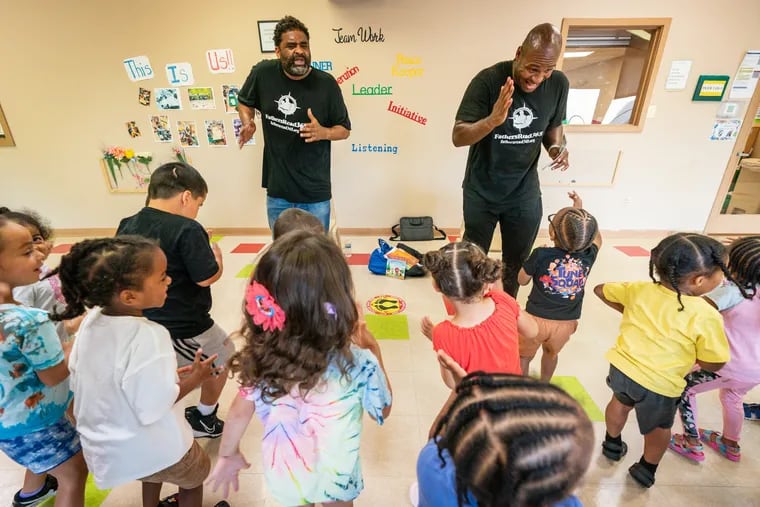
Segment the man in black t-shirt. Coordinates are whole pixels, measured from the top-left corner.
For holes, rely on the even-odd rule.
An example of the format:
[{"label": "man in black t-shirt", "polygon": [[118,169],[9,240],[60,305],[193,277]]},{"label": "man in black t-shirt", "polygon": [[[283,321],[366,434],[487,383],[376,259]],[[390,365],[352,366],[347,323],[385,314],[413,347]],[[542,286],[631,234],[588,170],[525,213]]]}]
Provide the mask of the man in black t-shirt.
[{"label": "man in black t-shirt", "polygon": [[537,167],[542,143],[553,160],[552,168],[565,170],[569,165],[562,127],[565,116],[569,84],[564,74],[554,70],[561,48],[561,36],[557,28],[547,23],[533,28],[517,51],[514,60],[498,63],[479,72],[469,84],[456,115],[452,138],[455,146],[470,146],[463,186],[464,239],[475,243],[488,252],[497,221],[501,228],[504,290],[514,296],[518,293],[517,275],[535,240],[542,214],[542,207]]},{"label": "man in black t-shirt", "polygon": [[289,208],[301,208],[317,216],[324,223],[325,230],[329,230],[331,189],[330,167],[331,163],[331,141],[349,138],[351,126],[347,110],[338,83],[330,74],[311,67],[309,32],[303,23],[291,16],[286,16],[277,23],[274,32],[275,53],[278,59],[262,61],[253,67],[238,95],[238,111],[242,124],[239,140],[240,148],[256,133],[255,110],[260,112],[265,144],[263,157],[262,186],[267,189],[267,210],[270,229],[281,212]]}]

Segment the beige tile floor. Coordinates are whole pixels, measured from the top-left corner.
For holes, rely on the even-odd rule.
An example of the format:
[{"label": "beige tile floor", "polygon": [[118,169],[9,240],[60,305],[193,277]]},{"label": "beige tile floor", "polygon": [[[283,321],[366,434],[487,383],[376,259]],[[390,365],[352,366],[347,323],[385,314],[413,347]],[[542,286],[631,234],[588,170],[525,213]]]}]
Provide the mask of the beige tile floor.
[{"label": "beige tile floor", "polygon": [[[398,280],[372,275],[362,266],[352,267],[357,299],[363,302],[375,295],[387,293],[406,299],[411,338],[407,341],[380,341],[384,358],[395,395],[393,413],[384,426],[380,428],[367,418],[362,438],[362,458],[366,488],[354,504],[358,506],[408,506],[408,487],[414,480],[417,453],[424,443],[430,423],[447,395],[428,341],[420,333],[418,323],[424,314],[441,321],[446,315],[440,296],[433,292],[429,278]],[[745,423],[742,442],[744,453],[741,463],[731,463],[707,449],[707,460],[698,466],[672,453],[666,454],[657,476],[657,484],[648,490],[637,487],[627,475],[627,467],[641,456],[642,442],[632,416],[623,434],[631,450],[621,464],[612,464],[598,453],[594,456],[590,469],[578,494],[586,506],[737,506],[760,505],[760,457],[755,453],[760,447],[760,423]],[[591,296],[587,298],[579,329],[561,355],[557,375],[575,375],[603,411],[611,394],[604,382],[608,366],[603,356],[616,336],[619,317]],[[245,280],[234,276],[253,259],[253,255],[227,253],[241,242],[267,242],[265,237],[224,237],[220,243],[225,254],[225,275],[213,288],[214,301],[213,316],[226,330],[233,331],[240,323],[240,304]],[[638,245],[648,249],[658,242],[658,237],[608,238],[590,277],[590,284],[627,279],[644,279],[647,275],[647,258],[626,256],[612,247],[616,245]],[[243,440],[242,449],[253,466],[241,476],[241,490],[229,499],[233,507],[278,506],[270,497],[264,484],[259,447],[262,427],[255,418]],[[13,494],[22,482],[23,470],[0,454],[0,505],[9,505]],[[137,482],[114,488],[102,506],[111,507],[140,505],[140,488]],[[720,429],[720,408],[715,392],[700,396],[700,425]],[[377,244],[373,237],[343,238],[352,242],[354,253],[369,252]],[[223,419],[235,390],[234,382],[229,382],[221,400],[220,413]],[[213,458],[217,454],[219,441],[200,441]],[[421,251],[441,247],[441,241],[414,244]],[[207,491],[205,504],[210,506],[220,499],[220,494]],[[594,423],[600,443],[604,434],[604,423]],[[752,401],[760,401],[760,389],[749,395]],[[196,393],[183,401],[189,405],[198,400]],[[523,289],[518,300],[523,304],[528,291]],[[57,256],[52,256],[48,264],[57,265]],[[71,242],[61,237],[58,242]]]}]

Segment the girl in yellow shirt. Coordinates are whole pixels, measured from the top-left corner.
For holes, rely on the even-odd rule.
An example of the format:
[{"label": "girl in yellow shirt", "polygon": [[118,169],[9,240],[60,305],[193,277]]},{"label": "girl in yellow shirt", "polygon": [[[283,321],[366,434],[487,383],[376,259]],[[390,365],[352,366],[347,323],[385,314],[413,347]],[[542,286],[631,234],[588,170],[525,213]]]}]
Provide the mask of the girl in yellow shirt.
[{"label": "girl in yellow shirt", "polygon": [[609,306],[623,314],[617,344],[605,355],[611,364],[607,382],[614,393],[606,409],[606,436],[602,446],[603,455],[617,462],[627,453],[627,446],[620,436],[630,411],[635,409],[639,429],[645,440],[643,457],[629,468],[630,475],[645,488],[654,485],[657,467],[670,441],[673,422],[680,396],[685,386],[684,377],[696,363],[703,369],[713,371],[720,369],[729,359],[729,350],[720,314],[700,297],[715,288],[726,277],[731,278],[725,263],[726,251],[723,245],[711,238],[696,234],[674,234],[662,240],[651,252],[649,271],[652,282],[605,283],[594,288],[595,294]]}]

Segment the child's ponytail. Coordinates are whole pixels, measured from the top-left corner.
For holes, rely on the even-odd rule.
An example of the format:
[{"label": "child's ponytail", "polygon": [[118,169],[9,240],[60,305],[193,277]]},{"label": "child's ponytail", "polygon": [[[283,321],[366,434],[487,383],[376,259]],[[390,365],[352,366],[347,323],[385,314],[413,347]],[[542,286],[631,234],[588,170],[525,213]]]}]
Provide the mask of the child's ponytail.
[{"label": "child's ponytail", "polygon": [[471,270],[474,278],[479,281],[485,284],[490,284],[495,282],[501,278],[502,272],[502,262],[486,256],[480,257],[479,256],[471,262]]},{"label": "child's ponytail", "polygon": [[440,291],[449,298],[467,303],[479,298],[482,294],[484,285],[495,282],[500,278],[502,269],[501,262],[497,260],[489,258],[482,249],[473,243],[465,241],[446,245],[437,251],[427,252],[423,258],[423,264],[431,273]]}]

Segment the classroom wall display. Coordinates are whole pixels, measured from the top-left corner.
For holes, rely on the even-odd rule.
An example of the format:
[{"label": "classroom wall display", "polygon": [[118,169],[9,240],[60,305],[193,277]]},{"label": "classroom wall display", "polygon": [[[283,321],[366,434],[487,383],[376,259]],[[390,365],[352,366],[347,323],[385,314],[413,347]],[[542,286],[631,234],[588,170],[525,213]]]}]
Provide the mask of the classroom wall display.
[{"label": "classroom wall display", "polygon": [[129,79],[134,82],[151,79],[154,77],[154,71],[147,56],[141,55],[143,56],[137,56],[124,59],[123,64]]},{"label": "classroom wall display", "polygon": [[236,69],[232,49],[227,48],[225,49],[214,49],[206,51],[206,58],[210,72],[213,74],[228,73],[233,73]]},{"label": "classroom wall display", "polygon": [[173,86],[189,86],[194,84],[195,80],[191,63],[186,62],[180,62],[176,63],[170,63],[165,66],[168,83]]},{"label": "classroom wall display", "polygon": [[179,88],[155,88],[155,102],[159,110],[181,110],[182,108]]},{"label": "classroom wall display", "polygon": [[150,165],[153,160],[153,155],[149,152],[136,153],[132,148],[126,148],[118,146],[112,146],[103,151],[103,155],[100,161],[102,172],[106,182],[107,188],[111,193],[142,193],[147,191],[151,173]]},{"label": "classroom wall display", "polygon": [[730,77],[726,75],[700,75],[696,85],[692,99],[692,101],[721,101],[725,92]]},{"label": "classroom wall display", "polygon": [[[43,17],[30,2],[8,2],[2,9],[6,39],[15,42],[0,49],[6,71],[0,81],[0,98],[17,147],[0,150],[0,168],[9,206],[37,202],[41,213],[56,217],[57,228],[110,228],[141,204],[141,195],[123,197],[104,191],[87,192],[95,176],[98,186],[105,178],[97,174],[102,149],[113,144],[153,153],[158,167],[162,153],[179,144],[177,122],[195,121],[198,147],[185,147],[212,190],[201,220],[213,227],[266,228],[266,191],[261,188],[264,144],[258,118],[255,144],[239,149],[234,135],[238,116],[232,104],[225,102],[223,85],[242,86],[253,65],[276,54],[261,53],[257,20],[273,20],[290,13],[304,22],[311,34],[312,67],[340,79],[349,70],[340,86],[353,125],[350,138],[331,143],[332,194],[341,229],[352,231],[383,228],[404,216],[434,215],[443,226],[456,227],[461,221],[462,185],[469,149],[451,143],[452,126],[465,90],[478,72],[500,61],[511,60],[530,27],[545,20],[559,25],[564,17],[636,17],[648,13],[672,14],[675,28],[668,36],[663,62],[676,58],[694,61],[684,94],[665,91],[668,64],[655,73],[651,102],[658,110],[640,133],[568,133],[571,168],[567,172],[541,171],[544,208],[548,213],[566,205],[568,187],[595,187],[578,191],[610,229],[702,230],[733,147],[732,141],[710,141],[719,102],[703,108],[690,100],[699,73],[733,74],[748,48],[755,47],[758,0],[736,0],[737,7],[721,13],[734,29],[716,45],[714,38],[694,37],[715,28],[707,0],[697,0],[697,9],[662,9],[662,0],[617,3],[601,11],[595,1],[519,3],[443,4],[428,0],[404,3],[337,0],[322,2],[299,0],[286,9],[279,3],[267,0],[253,4],[234,0],[213,11],[200,0],[188,0],[180,10],[170,3],[152,2],[147,16],[137,16],[133,2],[114,3],[96,13],[82,2],[49,4]],[[217,96],[216,110],[191,109],[187,87],[210,87]],[[650,199],[653,180],[669,187],[688,180],[690,189],[665,200]],[[190,63],[195,84],[170,84],[167,65]],[[156,103],[156,88],[179,89],[180,109],[161,109]],[[484,31],[479,11],[499,22],[500,31]],[[220,143],[221,129],[213,122],[210,143],[206,122],[223,121],[226,144]],[[79,95],[49,93],[51,75],[55,76],[55,90],[80,90]],[[131,138],[127,122],[134,121],[142,136]],[[4,126],[0,144],[9,143],[9,130]],[[149,91],[140,103],[139,87]],[[65,174],[55,169],[68,160]],[[628,210],[619,205],[629,197]],[[425,23],[434,11],[435,23]],[[543,153],[540,168],[549,161]],[[425,126],[412,118],[426,118]]]}]

